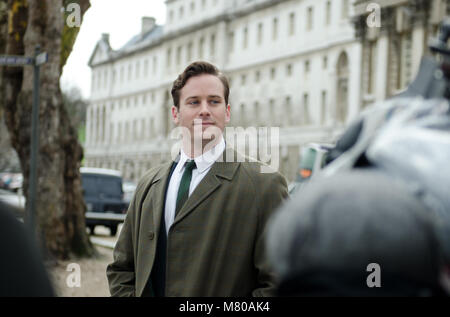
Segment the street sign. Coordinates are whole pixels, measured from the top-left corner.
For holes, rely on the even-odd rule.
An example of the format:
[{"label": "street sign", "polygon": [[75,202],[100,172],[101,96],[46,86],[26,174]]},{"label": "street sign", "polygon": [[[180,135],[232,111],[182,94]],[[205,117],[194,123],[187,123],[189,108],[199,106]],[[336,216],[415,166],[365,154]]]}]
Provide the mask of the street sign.
[{"label": "street sign", "polygon": [[34,58],[32,57],[17,56],[11,55],[0,55],[0,65],[15,66],[33,65],[34,63]]},{"label": "street sign", "polygon": [[47,62],[48,60],[48,54],[45,52],[43,52],[36,56],[36,66],[39,66]]}]

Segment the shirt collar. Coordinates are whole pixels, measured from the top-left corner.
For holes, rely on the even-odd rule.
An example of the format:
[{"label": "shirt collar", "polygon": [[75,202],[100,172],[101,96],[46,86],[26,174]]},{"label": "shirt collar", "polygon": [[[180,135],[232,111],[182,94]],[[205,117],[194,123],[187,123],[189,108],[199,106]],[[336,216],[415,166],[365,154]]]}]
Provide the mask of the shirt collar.
[{"label": "shirt collar", "polygon": [[[220,157],[225,149],[225,141],[222,135],[221,141],[208,151],[199,156],[194,158],[198,172],[202,173],[210,167]],[[182,172],[185,162],[192,159],[186,155],[181,148],[180,154],[180,158],[178,164],[179,167],[178,172]]]}]

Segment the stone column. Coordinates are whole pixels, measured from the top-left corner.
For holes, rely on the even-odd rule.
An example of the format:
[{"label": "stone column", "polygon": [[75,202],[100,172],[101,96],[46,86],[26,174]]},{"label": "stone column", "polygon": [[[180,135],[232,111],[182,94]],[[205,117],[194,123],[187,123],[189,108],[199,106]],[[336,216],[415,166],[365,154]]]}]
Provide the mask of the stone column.
[{"label": "stone column", "polygon": [[377,51],[377,57],[376,55],[377,60],[376,65],[377,65],[375,81],[375,101],[380,101],[385,100],[387,95],[387,91],[388,73],[387,74],[388,66],[388,58],[389,42],[388,37],[386,32],[383,32],[378,40]]}]

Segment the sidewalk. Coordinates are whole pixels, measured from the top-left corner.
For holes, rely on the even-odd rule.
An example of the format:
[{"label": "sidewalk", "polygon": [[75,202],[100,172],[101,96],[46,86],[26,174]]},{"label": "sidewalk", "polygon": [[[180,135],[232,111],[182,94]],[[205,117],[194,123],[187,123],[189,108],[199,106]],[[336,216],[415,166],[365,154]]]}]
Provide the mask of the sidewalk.
[{"label": "sidewalk", "polygon": [[[67,297],[110,297],[106,275],[106,266],[112,262],[112,249],[95,246],[99,254],[97,258],[65,261],[60,261],[57,266],[49,269],[49,274],[51,277],[56,294],[56,296]],[[80,269],[80,287],[70,287],[71,275],[76,271],[68,269],[68,266],[72,263],[78,264]],[[66,282],[69,278],[69,283]]]}]

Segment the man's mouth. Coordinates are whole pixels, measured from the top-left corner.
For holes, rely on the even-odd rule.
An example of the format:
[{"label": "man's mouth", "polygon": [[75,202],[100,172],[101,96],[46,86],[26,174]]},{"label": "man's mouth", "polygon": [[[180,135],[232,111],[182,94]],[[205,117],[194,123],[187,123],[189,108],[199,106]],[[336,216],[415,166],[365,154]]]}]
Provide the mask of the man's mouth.
[{"label": "man's mouth", "polygon": [[195,125],[210,126],[215,124],[212,122],[200,122],[202,123],[198,122],[200,123],[194,123],[194,125]]}]

